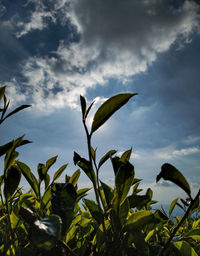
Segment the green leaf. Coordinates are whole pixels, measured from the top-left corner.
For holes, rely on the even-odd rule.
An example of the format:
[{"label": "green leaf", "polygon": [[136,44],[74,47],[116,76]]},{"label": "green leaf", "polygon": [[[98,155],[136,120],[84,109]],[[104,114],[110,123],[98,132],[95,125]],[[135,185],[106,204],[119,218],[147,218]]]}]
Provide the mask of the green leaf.
[{"label": "green leaf", "polygon": [[102,216],[100,212],[99,213],[99,208],[97,204],[92,200],[86,199],[83,200],[85,204],[88,208],[92,216],[98,223],[99,224],[101,224],[102,220]]},{"label": "green leaf", "polygon": [[134,213],[128,217],[128,219],[126,223],[126,230],[130,230],[129,231],[138,229],[143,227],[143,228],[152,221],[153,217],[153,213],[150,211],[144,210],[146,211],[139,211]]},{"label": "green leaf", "polygon": [[23,105],[19,107],[14,110],[7,115],[4,119],[4,120],[10,116],[22,110],[31,106],[32,105]]},{"label": "green leaf", "polygon": [[101,105],[97,111],[94,116],[91,130],[91,134],[94,132],[108,120],[115,112],[125,104],[127,103],[129,99],[135,95],[138,95],[135,93],[122,93],[124,94],[119,94],[114,96],[110,98]]},{"label": "green leaf", "polygon": [[108,205],[110,204],[112,200],[114,195],[113,190],[111,187],[104,183],[105,182],[100,181],[102,187],[105,197],[107,205]]},{"label": "green leaf", "polygon": [[60,240],[61,236],[61,226],[62,222],[59,216],[55,215],[51,215],[41,220],[36,220],[31,228],[29,238],[32,244],[38,247],[38,248],[42,248],[49,251],[50,250],[55,246],[57,241]]},{"label": "green leaf", "polygon": [[86,101],[84,97],[80,95],[81,108],[82,112],[82,118],[84,119],[85,118],[86,110]]},{"label": "green leaf", "polygon": [[100,159],[98,167],[99,168],[113,155],[118,151],[115,150],[111,150],[108,152]]},{"label": "green leaf", "polygon": [[130,203],[130,208],[134,208],[136,207],[137,209],[141,209],[146,206],[147,203],[151,201],[151,199],[149,195],[130,195],[129,197],[128,195],[129,205]]},{"label": "green leaf", "polygon": [[27,223],[30,225],[34,225],[33,224],[37,219],[36,215],[32,210],[22,207],[20,207],[19,212],[19,214],[25,221]]},{"label": "green leaf", "polygon": [[27,165],[19,161],[17,161],[17,165],[20,169],[23,175],[26,179],[29,184],[37,196],[39,193],[39,187],[38,182],[36,178]]},{"label": "green leaf", "polygon": [[76,185],[78,180],[80,176],[80,171],[78,168],[78,170],[74,172],[72,176],[70,177],[69,182],[73,184],[75,186]]},{"label": "green leaf", "polygon": [[178,251],[181,255],[182,256],[198,256],[194,249],[190,246],[190,244],[185,241],[176,241],[178,242],[174,242],[173,245]]},{"label": "green leaf", "polygon": [[4,87],[0,87],[0,101],[2,99],[5,93],[5,90],[6,86],[2,86]]},{"label": "green leaf", "polygon": [[77,191],[77,201],[78,201],[85,196],[86,196],[88,191],[92,189],[90,188],[84,188]]},{"label": "green leaf", "polygon": [[85,115],[85,119],[86,119],[94,103],[94,101],[93,101],[88,108]]},{"label": "green leaf", "polygon": [[162,165],[160,174],[157,176],[156,181],[157,183],[162,177],[164,180],[168,180],[174,183],[184,190],[189,196],[191,199],[191,192],[190,187],[187,181],[180,171],[172,165],[168,163],[164,163],[166,164]]},{"label": "green leaf", "polygon": [[21,177],[21,173],[18,167],[14,165],[7,170],[5,178],[4,195],[7,199],[13,195],[17,188],[20,182]]},{"label": "green leaf", "polygon": [[120,158],[120,161],[124,163],[127,161],[129,161],[132,151],[132,147],[131,149],[124,152]]},{"label": "green leaf", "polygon": [[82,157],[78,154],[75,151],[74,154],[74,158],[73,156],[74,164],[79,166],[85,173],[92,182],[95,182],[95,175],[94,170],[93,170],[89,161]]},{"label": "green leaf", "polygon": [[179,199],[180,198],[177,198],[173,200],[170,205],[169,210],[169,217],[171,215],[173,210],[174,210],[174,208],[177,203]]},{"label": "green leaf", "polygon": [[46,173],[50,168],[56,161],[58,156],[57,155],[51,158],[46,161]]},{"label": "green leaf", "polygon": [[55,173],[53,177],[53,182],[57,180],[61,175],[66,168],[68,164],[66,164],[64,165],[58,169]]},{"label": "green leaf", "polygon": [[117,172],[115,179],[116,193],[117,191],[119,201],[122,203],[126,197],[129,191],[131,186],[132,186],[134,178],[134,167],[130,162],[126,162],[121,164]]},{"label": "green leaf", "polygon": [[96,149],[94,150],[92,146],[90,148],[91,154],[93,161],[96,161]]},{"label": "green leaf", "polygon": [[[14,143],[14,141],[12,141],[8,143],[1,146],[0,147],[0,156],[4,155],[5,154],[10,150],[8,149],[11,149]],[[23,140],[15,147],[19,147],[26,144],[31,143],[31,141],[27,140]]]},{"label": "green leaf", "polygon": [[43,181],[45,179],[46,169],[45,165],[41,163],[39,163],[37,169],[38,174],[41,181]]},{"label": "green leaf", "polygon": [[76,189],[74,187],[71,183],[54,183],[51,190],[52,194],[51,202],[52,208],[53,213],[61,217],[63,225],[62,226],[62,236],[64,236],[70,225],[74,217],[74,208],[76,203],[77,197]]}]

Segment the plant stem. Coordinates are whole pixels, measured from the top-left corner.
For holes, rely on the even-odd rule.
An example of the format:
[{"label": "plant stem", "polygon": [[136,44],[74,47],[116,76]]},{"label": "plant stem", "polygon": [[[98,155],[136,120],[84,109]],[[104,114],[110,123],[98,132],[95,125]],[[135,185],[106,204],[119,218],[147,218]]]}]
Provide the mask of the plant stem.
[{"label": "plant stem", "polygon": [[181,220],[175,228],[171,234],[168,240],[165,245],[161,250],[158,256],[163,256],[164,251],[167,249],[170,243],[178,230],[187,218],[196,201],[200,195],[200,189],[197,194],[193,200],[191,202],[187,210]]}]

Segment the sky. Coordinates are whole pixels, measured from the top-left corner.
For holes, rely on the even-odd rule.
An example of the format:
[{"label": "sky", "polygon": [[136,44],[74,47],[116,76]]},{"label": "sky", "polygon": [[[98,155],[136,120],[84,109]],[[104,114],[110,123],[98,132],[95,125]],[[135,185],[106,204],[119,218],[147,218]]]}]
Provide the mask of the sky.
[{"label": "sky", "polygon": [[[136,177],[142,179],[141,187],[145,189],[151,187],[154,192],[154,198],[161,203],[168,203],[176,197],[187,197],[182,191],[171,183],[160,181],[157,185],[155,181],[161,166],[165,162],[173,164],[181,171],[190,183],[193,194],[198,190],[200,183],[200,69],[200,1],[166,0],[114,0],[91,0],[18,0],[0,0],[0,84],[7,87],[7,96],[11,101],[10,111],[21,104],[31,104],[32,107],[10,118],[0,128],[0,137],[1,145],[24,134],[32,143],[19,149],[19,160],[25,162],[36,173],[38,163],[45,163],[50,157],[58,155],[57,162],[50,172],[51,176],[62,164],[69,163],[65,174],[71,175],[77,168],[73,163],[73,151],[87,158],[87,145],[81,118],[79,96],[83,95],[87,100],[88,106],[94,99],[95,101],[87,126],[91,125],[92,116],[101,104],[111,96],[124,92],[138,92],[128,103],[111,117],[94,135],[92,141],[93,148],[97,148],[97,160],[111,149],[116,149],[119,155],[132,147],[131,161],[134,165]],[[112,185],[114,178],[111,166],[108,162],[100,171],[100,178],[105,182]],[[80,187],[90,186],[87,177],[82,173],[79,182]]]}]

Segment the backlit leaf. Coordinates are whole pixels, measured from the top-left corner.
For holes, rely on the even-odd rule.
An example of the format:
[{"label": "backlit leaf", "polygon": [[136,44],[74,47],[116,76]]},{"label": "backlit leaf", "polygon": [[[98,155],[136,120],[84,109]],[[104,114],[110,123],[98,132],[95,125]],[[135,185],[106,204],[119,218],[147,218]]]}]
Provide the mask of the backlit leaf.
[{"label": "backlit leaf", "polygon": [[18,167],[14,165],[7,170],[5,178],[4,192],[5,198],[8,198],[12,196],[16,190],[20,182],[21,177],[21,173]]},{"label": "backlit leaf", "polygon": [[102,217],[100,212],[99,209],[98,205],[92,200],[86,199],[83,200],[84,202],[88,208],[93,218],[100,224],[101,224]]},{"label": "backlit leaf", "polygon": [[118,151],[115,150],[111,150],[108,152],[100,159],[98,167],[99,168],[113,155]]},{"label": "backlit leaf", "polygon": [[64,165],[58,169],[55,173],[53,177],[53,181],[56,181],[61,175],[66,168],[67,166],[67,164]]},{"label": "backlit leaf", "polygon": [[189,196],[191,199],[191,192],[190,187],[187,181],[180,171],[172,165],[168,163],[166,163],[162,165],[160,174],[157,176],[156,181],[157,183],[162,177],[164,180],[168,180],[174,183],[184,190]]},{"label": "backlit leaf", "polygon": [[0,87],[0,100],[1,100],[5,93],[5,88],[7,87],[4,86],[2,87]]},{"label": "backlit leaf", "polygon": [[177,203],[179,198],[177,198],[173,200],[170,205],[169,210],[169,214],[170,216],[172,212]]},{"label": "backlit leaf", "polygon": [[96,112],[94,116],[91,130],[91,134],[94,132],[108,120],[115,112],[125,104],[127,103],[129,99],[135,95],[138,95],[135,93],[123,93],[114,96],[105,101],[99,108]]}]

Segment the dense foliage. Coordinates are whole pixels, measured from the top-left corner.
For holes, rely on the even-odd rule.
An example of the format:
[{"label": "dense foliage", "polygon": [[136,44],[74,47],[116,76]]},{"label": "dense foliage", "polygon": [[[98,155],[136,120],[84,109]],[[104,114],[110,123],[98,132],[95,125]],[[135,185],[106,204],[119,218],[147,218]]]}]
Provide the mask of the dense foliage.
[{"label": "dense foliage", "polygon": [[[114,113],[137,94],[131,93],[126,93],[113,96],[100,106],[94,116],[92,125],[90,130],[88,129],[87,118],[93,103],[88,108],[84,97],[80,97],[83,125],[86,133],[88,150],[88,158],[81,157],[78,153],[74,152],[74,162],[80,169],[76,170],[71,177],[65,174],[65,183],[58,183],[58,179],[65,171],[67,164],[60,167],[51,180],[48,171],[56,161],[57,156],[47,160],[45,164],[39,163],[37,169],[37,178],[26,164],[18,160],[19,156],[17,148],[29,143],[23,136],[0,146],[0,157],[4,157],[4,165],[1,169],[0,184],[0,255],[44,256],[56,255],[60,256],[69,255],[121,255],[135,255],[139,256],[172,255],[195,256],[200,255],[200,242],[199,193],[192,199],[190,186],[185,178],[178,169],[166,162],[157,177],[157,182],[162,178],[174,183],[186,192],[186,199],[173,199],[167,214],[164,210],[152,210],[152,204],[156,203],[152,198],[153,192],[149,187],[146,192],[139,188],[141,180],[135,177],[134,167],[130,161],[131,149],[123,153],[120,157],[116,155],[116,150],[112,149],[103,156],[97,163],[96,151],[91,144],[91,139],[93,135],[110,117]],[[7,114],[9,103],[5,94],[5,87],[0,87],[1,114],[0,125],[10,116],[30,106],[24,104]],[[98,178],[100,169],[108,159],[112,162],[113,174],[115,179],[115,183],[113,188]],[[79,189],[77,183],[82,169],[92,183],[95,196],[95,201],[86,198],[89,188]],[[183,211],[183,217],[171,218],[174,207],[180,207]],[[29,191],[24,192],[20,186],[21,176],[25,178],[30,187]]]}]

